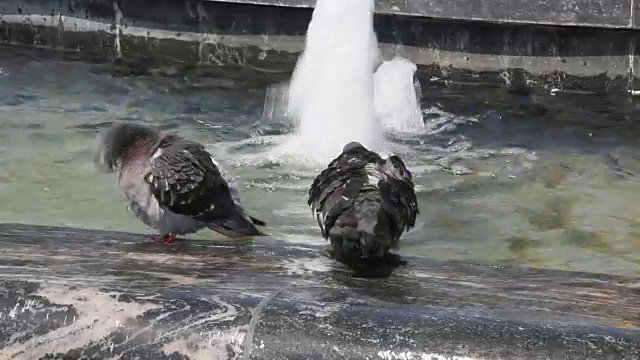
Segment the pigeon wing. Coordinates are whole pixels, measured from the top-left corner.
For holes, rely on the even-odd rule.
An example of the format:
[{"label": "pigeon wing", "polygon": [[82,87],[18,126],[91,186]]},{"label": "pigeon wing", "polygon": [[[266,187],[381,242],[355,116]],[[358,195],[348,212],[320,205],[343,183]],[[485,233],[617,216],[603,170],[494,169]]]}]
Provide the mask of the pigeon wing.
[{"label": "pigeon wing", "polygon": [[355,199],[367,182],[367,175],[365,171],[366,164],[380,160],[378,155],[363,148],[357,148],[350,151],[344,152],[330,163],[314,180],[309,190],[308,204],[316,217],[322,233],[325,238],[329,236],[328,232],[342,212],[346,209],[353,206]]},{"label": "pigeon wing", "polygon": [[217,216],[233,208],[234,204],[230,191],[229,186],[212,160],[210,155],[201,144],[182,140],[171,143],[166,146],[161,145],[149,162],[149,170],[145,176],[145,180],[150,187],[151,191],[159,203],[175,213],[190,216],[202,221],[210,221]]},{"label": "pigeon wing", "polygon": [[379,187],[381,194],[383,207],[395,226],[394,234],[397,240],[403,232],[409,230],[414,227],[416,218],[419,213],[417,198],[411,172],[406,167],[403,161],[398,157],[394,155],[388,158],[379,168],[383,178],[379,183]]}]

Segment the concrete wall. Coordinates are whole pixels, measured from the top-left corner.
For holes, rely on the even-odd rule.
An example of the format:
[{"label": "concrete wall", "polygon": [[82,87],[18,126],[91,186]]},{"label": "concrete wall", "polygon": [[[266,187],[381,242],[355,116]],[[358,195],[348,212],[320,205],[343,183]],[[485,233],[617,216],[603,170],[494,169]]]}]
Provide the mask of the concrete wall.
[{"label": "concrete wall", "polygon": [[[422,75],[431,81],[487,82],[520,89],[534,88],[607,92],[625,92],[637,88],[639,35],[637,28],[635,0],[458,0],[380,0],[377,4],[379,12],[373,20],[384,55],[401,54],[418,64]],[[215,69],[222,65],[286,73],[292,70],[298,53],[303,49],[305,31],[311,16],[313,0],[245,0],[229,1],[141,0],[137,1],[79,0],[32,0],[26,1],[0,0],[0,41],[64,49],[90,56],[117,58],[133,73],[144,73],[171,65],[172,72],[198,65],[202,69]],[[277,7],[256,4],[277,2]]]},{"label": "concrete wall", "polygon": [[[637,28],[635,10],[639,0],[477,0],[376,0],[376,13],[387,14],[406,15],[449,20],[469,20],[511,23],[540,24],[570,26],[588,26],[610,28]],[[222,2],[267,5],[274,6],[309,8],[314,6],[316,0],[216,0]]]}]

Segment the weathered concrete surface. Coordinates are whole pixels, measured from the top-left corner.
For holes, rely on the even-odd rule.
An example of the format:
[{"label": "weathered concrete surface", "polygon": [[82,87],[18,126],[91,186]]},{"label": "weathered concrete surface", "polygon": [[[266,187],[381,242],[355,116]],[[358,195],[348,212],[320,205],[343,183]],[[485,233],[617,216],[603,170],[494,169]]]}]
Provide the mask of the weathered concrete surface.
[{"label": "weathered concrete surface", "polygon": [[[629,28],[635,27],[636,5],[628,0],[514,1],[508,0],[422,1],[379,1],[380,13],[375,16],[374,21],[383,55],[388,58],[398,53],[418,64],[421,74],[434,82],[487,82],[520,89],[535,88],[600,92],[624,92],[636,90],[640,71],[636,54],[640,48],[638,32]],[[172,74],[197,66],[202,69],[224,66],[242,67],[271,72],[289,73],[304,45],[304,37],[312,12],[312,8],[289,6],[269,6],[216,1],[164,0],[115,1],[101,0],[20,1],[0,0],[0,41],[74,51],[93,58],[115,58],[131,73],[148,73],[161,68]],[[396,14],[413,14],[418,6],[428,6],[432,16],[448,20]],[[542,26],[542,19],[557,23],[591,26]],[[458,19],[482,19],[491,21],[464,21]]]},{"label": "weathered concrete surface", "polygon": [[321,256],[318,249],[290,247],[275,243],[180,241],[169,246],[148,242],[148,238],[136,234],[10,224],[0,224],[0,358],[7,359],[335,359],[495,359],[629,360],[640,358],[640,288],[637,278],[502,267],[486,267],[413,258],[390,278],[382,280],[355,279],[339,265]]},{"label": "weathered concrete surface", "polygon": [[[616,28],[637,28],[633,16],[638,3],[636,0],[540,0],[533,1],[525,0],[460,0],[456,1],[442,0],[376,0],[376,12],[383,14],[393,14],[435,18],[449,20],[469,20],[513,23],[540,24],[566,26],[582,26]],[[232,3],[255,4],[273,6],[313,8],[317,0],[208,0]]]}]

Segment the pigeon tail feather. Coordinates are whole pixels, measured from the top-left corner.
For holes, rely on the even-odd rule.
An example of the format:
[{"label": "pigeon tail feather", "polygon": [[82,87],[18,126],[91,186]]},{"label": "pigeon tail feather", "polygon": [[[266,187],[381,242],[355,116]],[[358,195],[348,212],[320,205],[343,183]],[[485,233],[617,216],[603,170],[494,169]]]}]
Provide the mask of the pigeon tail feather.
[{"label": "pigeon tail feather", "polygon": [[[218,162],[212,157],[211,158],[212,162],[215,164],[221,175],[224,178],[228,185],[230,193],[234,203],[239,207],[243,208],[240,196],[238,179],[234,176],[231,176],[227,170],[222,164]],[[257,226],[267,226],[266,222],[256,218],[252,216],[249,216],[250,220]]]},{"label": "pigeon tail feather", "polygon": [[253,218],[247,216],[237,209],[234,209],[228,217],[218,219],[214,219],[206,225],[210,228],[210,229],[232,238],[248,236],[265,236],[267,234],[259,230],[255,225],[261,225],[255,223]]},{"label": "pigeon tail feather", "polygon": [[266,226],[266,222],[263,221],[252,216],[249,216],[249,217],[253,223],[254,224],[258,226]]},{"label": "pigeon tail feather", "polygon": [[344,257],[357,258],[381,257],[397,244],[386,213],[382,206],[381,200],[376,191],[365,191],[358,194],[351,205],[344,209],[331,226],[329,233],[334,251],[341,253]]}]

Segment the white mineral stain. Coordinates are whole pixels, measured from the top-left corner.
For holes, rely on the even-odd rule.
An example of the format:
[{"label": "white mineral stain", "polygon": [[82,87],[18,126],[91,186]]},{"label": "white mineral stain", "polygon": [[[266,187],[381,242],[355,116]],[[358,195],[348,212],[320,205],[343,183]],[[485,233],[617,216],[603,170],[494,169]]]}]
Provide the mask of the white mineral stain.
[{"label": "white mineral stain", "polygon": [[58,328],[43,335],[35,336],[23,343],[13,344],[0,349],[0,359],[36,359],[48,353],[65,353],[73,349],[81,348],[92,342],[97,342],[104,338],[116,329],[116,324],[121,323],[128,319],[135,318],[149,310],[159,308],[154,304],[143,304],[119,302],[108,294],[95,289],[89,288],[73,290],[63,287],[46,287],[36,294],[48,300],[54,304],[60,304],[71,305],[78,313],[74,321],[65,326]]}]

